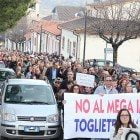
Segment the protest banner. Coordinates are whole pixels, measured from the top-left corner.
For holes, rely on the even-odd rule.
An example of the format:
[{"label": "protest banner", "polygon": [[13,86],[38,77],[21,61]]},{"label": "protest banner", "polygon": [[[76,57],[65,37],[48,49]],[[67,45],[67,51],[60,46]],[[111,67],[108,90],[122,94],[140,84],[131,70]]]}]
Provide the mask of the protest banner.
[{"label": "protest banner", "polygon": [[80,73],[76,73],[76,83],[79,85],[89,87],[94,87],[95,76],[93,75]]},{"label": "protest banner", "polygon": [[95,95],[86,95],[71,93],[65,93],[64,96],[65,101],[66,99],[66,103],[64,106],[64,139],[75,138],[108,138],[110,137],[110,133],[116,120],[117,114],[119,110],[123,108],[127,108],[130,112],[135,123],[139,126],[140,124],[140,95],[138,94],[131,93],[119,94],[110,94],[112,95],[107,94],[102,97],[103,96]]}]

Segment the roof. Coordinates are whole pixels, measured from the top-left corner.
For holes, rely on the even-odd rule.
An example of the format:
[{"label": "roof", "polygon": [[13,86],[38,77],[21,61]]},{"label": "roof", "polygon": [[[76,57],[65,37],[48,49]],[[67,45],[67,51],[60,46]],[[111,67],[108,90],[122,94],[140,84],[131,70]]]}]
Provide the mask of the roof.
[{"label": "roof", "polygon": [[52,15],[48,15],[50,16],[47,16],[41,19],[49,21],[52,20],[53,16],[52,18]]},{"label": "roof", "polygon": [[83,7],[69,6],[56,6],[52,11],[52,15],[42,18],[45,20],[51,20],[62,21],[66,21],[71,20],[75,18],[76,18],[75,15],[75,14],[80,12],[85,10],[84,9]]},{"label": "roof", "polygon": [[57,28],[60,23],[59,22],[51,21],[43,20],[43,19],[39,21],[34,23],[32,26],[31,30],[34,32],[41,32],[42,29],[42,32],[48,32],[53,34],[57,36],[60,35],[61,32],[60,29]]},{"label": "roof", "polygon": [[109,6],[113,4],[113,5],[123,3],[137,1],[137,2],[140,0],[106,0],[108,1],[99,2],[88,4],[86,5],[89,6],[99,8],[101,8],[103,6]]},{"label": "roof", "polygon": [[12,84],[13,86],[13,84],[18,85],[16,84],[20,85],[18,84],[31,85],[46,85],[50,86],[50,85],[46,83],[46,82],[42,80],[28,79],[9,79],[8,82],[8,84]]},{"label": "roof", "polygon": [[44,30],[57,36],[61,34],[61,33],[60,29],[57,28],[60,23],[51,21],[43,20],[41,22],[43,30]]},{"label": "roof", "polygon": [[[85,25],[85,18],[77,18],[79,19],[75,19],[64,23],[58,26],[61,27],[59,28],[70,30],[71,31],[84,29]],[[87,17],[87,27],[90,27],[92,25],[93,19],[92,17]]]},{"label": "roof", "polygon": [[26,39],[27,40],[31,39],[31,32],[27,32],[24,36]]},{"label": "roof", "polygon": [[[87,33],[90,34],[96,34],[100,32],[98,30],[102,31],[107,34],[109,33],[110,34],[113,29],[114,34],[115,32],[118,33],[118,29],[121,34],[127,33],[126,32],[126,27],[128,32],[127,35],[128,35],[132,33],[132,31],[136,33],[137,35],[140,31],[139,28],[140,30],[139,24],[138,22],[130,21],[126,21],[112,20],[108,20],[99,18],[91,17],[87,17],[87,27],[86,25]],[[76,19],[62,24],[58,26],[60,27],[60,28],[72,31],[75,31],[77,33],[83,33],[85,28],[85,18],[79,18],[81,19]]]}]

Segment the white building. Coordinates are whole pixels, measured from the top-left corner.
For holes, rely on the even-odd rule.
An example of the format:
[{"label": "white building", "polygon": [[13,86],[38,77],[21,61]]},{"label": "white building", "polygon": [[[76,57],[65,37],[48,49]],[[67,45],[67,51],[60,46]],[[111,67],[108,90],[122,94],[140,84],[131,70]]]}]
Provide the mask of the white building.
[{"label": "white building", "polygon": [[66,58],[69,58],[69,56],[72,56],[74,59],[75,60],[79,58],[79,56],[77,55],[79,55],[78,51],[79,53],[78,47],[78,43],[77,45],[78,41],[78,36],[72,31],[64,29],[62,29],[61,36],[61,46],[60,50],[62,55]]},{"label": "white building", "polygon": [[[60,45],[60,33],[61,33],[59,29],[57,27],[59,23],[50,21],[42,20],[38,21],[40,22],[36,22],[31,30],[31,33],[27,33],[26,38],[26,42],[28,42],[28,48],[30,48],[30,52],[45,53],[51,54],[53,53],[60,54],[60,47],[59,49]],[[28,37],[28,34],[30,34],[30,37]],[[30,44],[29,42],[30,39]]]},{"label": "white building", "polygon": [[[61,52],[67,59],[73,50],[75,50],[76,54],[75,56],[73,55],[72,55],[76,60],[76,58],[81,60],[81,62],[83,58],[84,40],[84,18],[79,19],[75,20],[62,24],[60,27],[62,31],[61,36]],[[126,66],[134,68],[139,71],[140,71],[140,48],[139,46],[140,42],[140,38],[138,38],[136,39],[130,40],[125,42],[119,47],[118,52],[118,63],[124,66]],[[86,39],[86,45],[85,58],[88,59],[94,59],[100,58],[104,59],[104,50],[106,47],[111,48],[111,46],[110,44],[106,44],[106,42],[93,32],[89,30],[87,30]],[[76,50],[73,46],[73,42],[75,42],[76,46]],[[87,29],[90,24],[88,20],[87,22]]]},{"label": "white building", "polygon": [[[133,17],[138,15],[136,14],[139,14],[140,6],[140,1],[138,0],[119,0],[121,1],[115,0],[108,0],[100,2],[96,2],[89,4],[86,5],[86,8],[88,12],[89,16],[96,17],[105,18],[116,19],[120,18],[118,19],[128,19],[130,20],[132,16]],[[104,15],[108,15],[108,17],[106,16]],[[119,18],[118,16],[119,14]],[[131,17],[130,16],[131,14]]]}]

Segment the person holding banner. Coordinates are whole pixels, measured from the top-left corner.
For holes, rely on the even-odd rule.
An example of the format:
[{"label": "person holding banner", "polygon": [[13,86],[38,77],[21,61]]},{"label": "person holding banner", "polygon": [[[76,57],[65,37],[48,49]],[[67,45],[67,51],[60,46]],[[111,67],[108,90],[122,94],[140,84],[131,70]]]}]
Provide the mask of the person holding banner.
[{"label": "person holding banner", "polygon": [[115,123],[114,127],[115,129],[111,135],[111,136],[110,140],[121,140],[121,137],[124,132],[124,128],[137,128],[137,126],[132,122],[132,118],[130,112],[126,109],[121,109],[118,113],[116,122]]},{"label": "person holding banner", "polygon": [[117,89],[113,87],[112,79],[113,78],[109,75],[105,77],[104,80],[104,84],[102,85],[97,87],[94,93],[95,94],[103,95],[106,94],[115,94],[119,92],[116,90]]},{"label": "person holding banner", "polygon": [[80,91],[80,86],[76,84],[74,84],[71,89],[71,92],[74,93],[78,93],[79,95]]}]

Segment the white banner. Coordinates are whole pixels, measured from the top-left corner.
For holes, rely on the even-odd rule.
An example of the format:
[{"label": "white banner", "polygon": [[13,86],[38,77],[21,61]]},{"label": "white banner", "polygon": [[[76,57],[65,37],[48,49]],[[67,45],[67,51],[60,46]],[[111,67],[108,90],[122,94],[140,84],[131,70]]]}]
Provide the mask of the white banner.
[{"label": "white banner", "polygon": [[65,139],[74,138],[109,138],[110,136],[110,132],[113,127],[114,123],[115,123],[118,111],[122,108],[127,108],[130,112],[135,123],[139,126],[140,126],[140,94],[129,93],[121,94],[113,94],[109,95],[109,94],[103,96],[103,97],[99,95],[86,95],[71,93],[65,93],[64,96],[65,101],[66,99],[66,103],[64,106],[64,137]]},{"label": "white banner", "polygon": [[93,75],[86,74],[80,73],[76,73],[76,83],[79,85],[89,87],[94,87],[95,76]]}]

